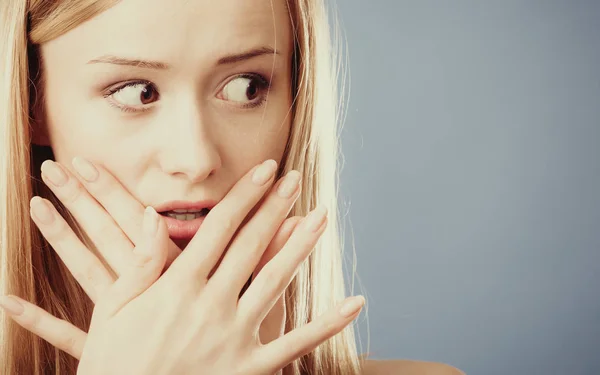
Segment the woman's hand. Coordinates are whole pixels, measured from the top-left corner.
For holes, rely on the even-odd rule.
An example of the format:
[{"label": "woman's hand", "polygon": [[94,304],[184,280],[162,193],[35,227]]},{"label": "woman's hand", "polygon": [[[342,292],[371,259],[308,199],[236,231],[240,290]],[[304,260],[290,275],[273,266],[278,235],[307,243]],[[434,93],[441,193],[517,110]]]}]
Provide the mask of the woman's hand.
[{"label": "woman's hand", "polygon": [[[135,244],[141,243],[144,206],[133,197],[109,172],[99,165],[92,165],[82,158],[75,158],[72,164],[77,174],[73,175],[68,169],[55,162],[47,161],[42,164],[42,179],[80,225],[99,252],[98,256],[101,262],[90,256],[90,251],[77,241],[70,241],[73,245],[65,244],[64,240],[72,236],[67,224],[53,234],[51,227],[43,223],[32,213],[32,218],[39,228],[46,228],[46,238],[53,237],[57,252],[93,302],[98,294],[113,283],[125,267],[133,261],[132,254]],[[260,331],[261,340],[266,344],[282,335],[285,322],[285,304],[283,295],[278,301],[262,323]],[[49,333],[43,324],[29,326],[29,330],[60,348],[65,341],[72,347],[82,348],[86,335],[78,331],[67,331],[53,330]],[[283,246],[301,218],[297,216],[285,219],[256,269],[254,275],[258,274],[262,268]],[[168,254],[165,269],[182,251],[168,238]],[[33,321],[48,321],[49,317],[45,317],[43,310],[35,309],[37,318]],[[41,198],[35,196],[31,202],[32,210],[35,205],[40,204]],[[50,202],[44,201],[55,216],[60,217]],[[67,351],[78,359],[82,353]]]},{"label": "woman's hand", "polygon": [[[282,198],[271,192],[255,216],[236,233],[245,216],[271,184],[257,185],[252,183],[250,173],[238,183],[221,203],[210,212],[191,244],[157,282],[167,257],[168,236],[162,220],[155,213],[149,212],[150,219],[158,219],[158,230],[140,242],[118,280],[112,284],[97,281],[107,276],[94,274],[99,268],[99,260],[86,250],[59,215],[54,211],[54,223],[39,228],[74,273],[80,272],[81,266],[94,272],[78,279],[82,284],[88,282],[98,289],[99,298],[81,360],[80,373],[149,373],[184,373],[202,368],[207,373],[272,373],[340,331],[357,315],[363,300],[357,298],[358,309],[344,317],[334,310],[322,317],[266,345],[258,337],[259,324],[284,291],[299,264],[307,257],[326,224],[323,213],[313,213],[320,228],[309,228],[306,220],[296,228],[283,248],[263,269],[241,299],[237,300],[241,287],[264,256],[263,251],[278,230],[282,232],[279,224],[284,220],[295,197]],[[46,337],[78,329],[41,312],[34,306],[22,301],[26,310],[13,318],[19,323]],[[76,346],[81,340],[74,339],[55,344],[75,355],[82,350]],[[209,273],[217,263],[229,243],[227,252],[212,278],[208,279]],[[72,334],[63,337],[77,337]]]}]

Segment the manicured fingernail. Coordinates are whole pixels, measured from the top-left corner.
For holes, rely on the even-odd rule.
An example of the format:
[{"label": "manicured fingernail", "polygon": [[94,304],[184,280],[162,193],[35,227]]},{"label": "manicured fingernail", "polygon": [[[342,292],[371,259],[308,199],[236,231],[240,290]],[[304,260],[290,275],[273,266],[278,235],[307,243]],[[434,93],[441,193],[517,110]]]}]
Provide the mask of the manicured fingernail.
[{"label": "manicured fingernail", "polygon": [[255,171],[252,178],[253,183],[259,186],[261,186],[265,184],[271,179],[275,172],[277,167],[277,163],[274,160],[270,159],[261,164]]},{"label": "manicured fingernail", "polygon": [[43,174],[49,179],[51,183],[58,187],[60,187],[67,183],[68,177],[59,165],[51,160],[47,160],[42,163],[41,168]]},{"label": "manicured fingernail", "polygon": [[283,198],[290,198],[298,188],[301,178],[300,172],[295,170],[291,170],[283,179],[283,180],[279,186],[278,191],[279,196]]},{"label": "manicured fingernail", "polygon": [[325,220],[327,212],[327,209],[323,206],[319,206],[309,213],[309,214],[304,220],[303,226],[305,230],[314,233],[318,231],[321,227]]},{"label": "manicured fingernail", "polygon": [[149,206],[145,209],[144,216],[143,229],[146,235],[152,237],[156,234],[158,227],[158,215],[153,207]]},{"label": "manicured fingernail", "polygon": [[30,203],[30,207],[34,216],[43,224],[47,225],[52,223],[54,219],[54,216],[52,211],[48,205],[42,198],[36,196],[32,198]]},{"label": "manicured fingernail", "polygon": [[365,304],[365,300],[363,296],[355,296],[347,299],[339,310],[340,314],[344,317],[348,317],[352,316],[358,312]]},{"label": "manicured fingernail", "polygon": [[17,300],[9,296],[0,296],[0,307],[1,307],[7,312],[12,315],[16,316],[21,315],[24,311],[24,306]]},{"label": "manicured fingernail", "polygon": [[93,182],[97,179],[99,174],[97,170],[92,163],[81,157],[76,157],[72,160],[72,164],[76,172],[85,180],[89,182]]}]

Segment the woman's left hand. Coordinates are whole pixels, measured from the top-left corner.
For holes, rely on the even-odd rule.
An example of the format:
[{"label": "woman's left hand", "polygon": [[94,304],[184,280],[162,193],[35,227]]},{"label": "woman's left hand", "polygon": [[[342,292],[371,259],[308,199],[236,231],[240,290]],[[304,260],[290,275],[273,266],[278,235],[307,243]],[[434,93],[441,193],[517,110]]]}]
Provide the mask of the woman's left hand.
[{"label": "woman's left hand", "polygon": [[[114,283],[116,279],[113,274],[119,275],[133,255],[121,249],[126,248],[131,252],[142,236],[142,224],[145,207],[128,193],[124,187],[105,169],[96,165],[86,170],[96,173],[85,173],[85,161],[77,157],[73,164],[76,170],[84,170],[83,174],[74,174],[68,169],[55,162],[45,162],[42,166],[42,179],[73,216],[97,248],[105,264],[89,261],[94,257],[86,248],[80,252],[65,252],[55,249],[69,270],[82,286],[93,303],[103,290]],[[19,301],[24,308],[23,314],[11,316],[18,324],[60,349],[79,359],[87,334],[78,328],[53,316],[37,306],[15,296],[10,296]],[[284,334],[286,317],[284,297],[281,297],[262,323],[260,329],[260,340],[265,344],[274,340]],[[284,221],[265,252],[253,275],[253,279],[267,263],[281,250],[301,218],[292,216]],[[169,257],[167,261],[167,267],[181,251],[171,240],[169,244]],[[54,185],[47,176],[56,176],[57,171],[54,167],[59,168],[58,173],[63,173],[63,184]],[[43,225],[33,214],[32,218],[38,226]],[[56,211],[51,202],[45,200],[46,204]],[[32,204],[41,203],[33,201],[41,198],[33,197]]]}]

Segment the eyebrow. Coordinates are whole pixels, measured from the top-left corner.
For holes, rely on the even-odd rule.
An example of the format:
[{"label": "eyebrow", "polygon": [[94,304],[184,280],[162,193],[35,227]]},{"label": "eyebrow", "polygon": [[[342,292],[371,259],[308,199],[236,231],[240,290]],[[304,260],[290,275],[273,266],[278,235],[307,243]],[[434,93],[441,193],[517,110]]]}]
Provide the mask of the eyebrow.
[{"label": "eyebrow", "polygon": [[[142,68],[161,70],[167,70],[171,68],[169,64],[162,62],[127,58],[111,55],[104,55],[102,56],[91,60],[86,64],[91,64],[104,63],[116,65],[131,66]],[[270,54],[275,55],[279,55],[279,52],[270,47],[265,46],[263,47],[256,48],[237,54],[229,55],[221,58],[217,61],[217,65],[228,65],[251,59],[256,57]]]}]

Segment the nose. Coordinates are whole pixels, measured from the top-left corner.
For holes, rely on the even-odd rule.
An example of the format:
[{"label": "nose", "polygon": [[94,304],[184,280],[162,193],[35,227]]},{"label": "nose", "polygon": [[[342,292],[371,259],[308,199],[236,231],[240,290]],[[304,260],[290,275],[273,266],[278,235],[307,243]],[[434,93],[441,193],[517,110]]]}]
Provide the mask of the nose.
[{"label": "nose", "polygon": [[182,176],[193,182],[200,182],[208,177],[221,167],[221,159],[217,145],[211,137],[210,130],[195,107],[185,115],[180,112],[176,119],[171,119],[163,141],[162,154],[160,158],[161,169],[167,174],[175,176]]}]

